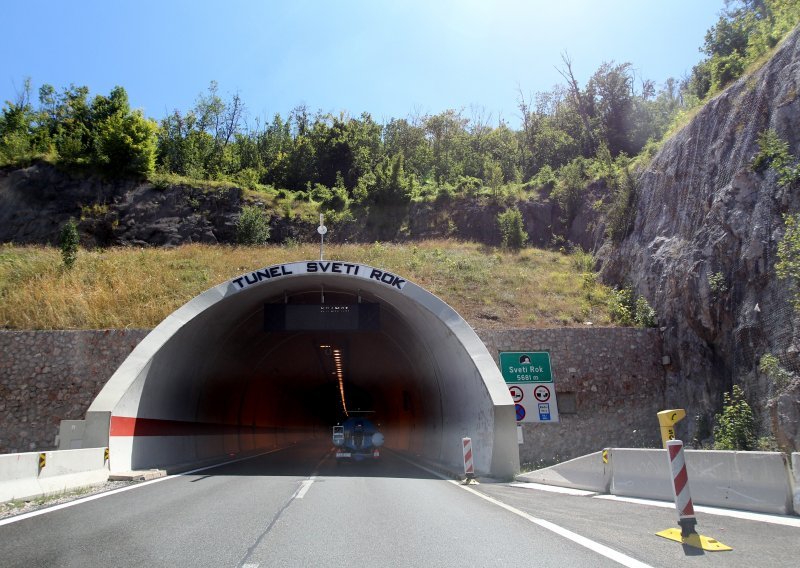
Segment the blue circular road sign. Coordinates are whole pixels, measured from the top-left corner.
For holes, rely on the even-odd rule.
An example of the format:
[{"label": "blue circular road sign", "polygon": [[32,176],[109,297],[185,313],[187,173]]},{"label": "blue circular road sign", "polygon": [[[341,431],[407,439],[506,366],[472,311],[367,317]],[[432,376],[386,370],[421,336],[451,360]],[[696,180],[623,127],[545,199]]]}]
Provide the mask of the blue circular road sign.
[{"label": "blue circular road sign", "polygon": [[521,405],[516,403],[515,407],[516,411],[516,419],[518,422],[523,420],[525,418],[526,414],[525,408]]}]

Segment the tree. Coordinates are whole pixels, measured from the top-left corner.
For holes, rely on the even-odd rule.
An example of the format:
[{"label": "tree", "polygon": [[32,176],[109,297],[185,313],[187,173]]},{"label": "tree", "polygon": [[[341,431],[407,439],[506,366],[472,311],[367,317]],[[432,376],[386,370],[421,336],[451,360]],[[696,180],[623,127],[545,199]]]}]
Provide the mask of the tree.
[{"label": "tree", "polygon": [[87,99],[89,92],[88,87],[72,85],[68,88],[63,90],[59,97],[56,112],[57,120],[52,125],[53,129],[52,135],[60,160],[68,164],[89,163],[93,148],[91,114]]},{"label": "tree", "polygon": [[31,123],[31,112],[30,105],[23,99],[16,102],[7,101],[0,116],[0,163],[13,163],[28,156],[32,148]]},{"label": "tree", "polygon": [[459,175],[463,175],[463,158],[464,150],[463,145],[466,137],[465,128],[468,123],[458,111],[450,109],[437,115],[426,117],[425,128],[432,148],[433,158],[433,173],[435,181],[439,185],[456,180]]},{"label": "tree", "polygon": [[630,135],[633,124],[633,104],[631,63],[625,63],[616,65],[612,62],[604,62],[593,75],[589,82],[588,90],[595,95],[594,106],[603,138],[613,157],[622,152],[630,154],[635,153],[638,149],[632,148]]},{"label": "tree", "polygon": [[568,82],[569,87],[569,91],[573,99],[574,104],[583,124],[586,141],[584,148],[585,155],[592,155],[595,151],[596,146],[591,122],[592,112],[590,105],[591,101],[591,94],[586,95],[582,93],[572,70],[572,61],[565,52],[562,56],[562,61],[566,69],[555,68]]},{"label": "tree", "polygon": [[175,109],[171,114],[162,119],[158,132],[157,153],[157,162],[160,169],[184,176],[197,177],[203,177],[205,173],[201,158],[195,144],[196,116],[192,110],[185,114]]},{"label": "tree", "polygon": [[407,172],[415,174],[419,180],[424,180],[432,176],[433,158],[432,150],[426,138],[426,132],[424,128],[405,119],[393,119],[383,127],[383,148],[385,155],[392,156],[402,154],[404,159],[404,166]]},{"label": "tree", "polygon": [[368,200],[374,204],[393,207],[400,206],[407,206],[410,201],[413,190],[413,180],[406,175],[404,167],[404,160],[401,153],[391,158],[385,158],[382,164],[376,169],[374,185],[369,189]]},{"label": "tree", "polygon": [[115,114],[98,125],[95,135],[95,145],[96,163],[107,172],[115,174],[130,174],[144,176],[154,171],[157,146],[156,132],[158,127],[155,122],[144,117],[139,110],[122,114]]}]

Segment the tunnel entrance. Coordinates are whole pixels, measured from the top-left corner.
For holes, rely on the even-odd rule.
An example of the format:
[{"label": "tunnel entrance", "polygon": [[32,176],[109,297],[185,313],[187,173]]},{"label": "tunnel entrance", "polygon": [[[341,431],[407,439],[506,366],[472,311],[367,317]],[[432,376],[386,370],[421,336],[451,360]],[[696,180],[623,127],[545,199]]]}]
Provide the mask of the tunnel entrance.
[{"label": "tunnel entrance", "polygon": [[354,412],[367,412],[380,425],[388,448],[409,452],[457,467],[461,460],[461,437],[472,437],[477,471],[503,477],[519,469],[514,406],[494,361],[470,326],[451,308],[430,293],[395,274],[362,264],[330,261],[306,261],[267,267],[231,280],[205,292],[170,315],[141,342],[111,378],[87,411],[82,446],[109,446],[112,470],[138,469],[197,462],[313,438],[330,438],[332,426]]}]

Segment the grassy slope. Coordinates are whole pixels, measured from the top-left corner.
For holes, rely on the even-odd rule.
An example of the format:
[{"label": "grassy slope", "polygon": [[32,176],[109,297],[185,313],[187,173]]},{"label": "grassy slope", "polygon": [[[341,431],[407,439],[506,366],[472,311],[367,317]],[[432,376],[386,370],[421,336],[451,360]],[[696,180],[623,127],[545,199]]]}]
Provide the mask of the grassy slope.
[{"label": "grassy slope", "polygon": [[[242,247],[189,245],[171,249],[115,249],[81,250],[75,268],[65,272],[58,248],[0,245],[0,329],[22,329],[150,328],[197,294],[232,277],[271,264],[318,258],[319,247],[311,244],[294,246]],[[475,244],[449,241],[433,241],[410,244],[336,245],[326,247],[326,259],[355,261],[393,271],[431,291],[452,306],[475,327],[544,327],[610,323],[607,306],[608,289],[595,282],[590,258],[583,254],[569,255],[527,248],[516,254]]]}]

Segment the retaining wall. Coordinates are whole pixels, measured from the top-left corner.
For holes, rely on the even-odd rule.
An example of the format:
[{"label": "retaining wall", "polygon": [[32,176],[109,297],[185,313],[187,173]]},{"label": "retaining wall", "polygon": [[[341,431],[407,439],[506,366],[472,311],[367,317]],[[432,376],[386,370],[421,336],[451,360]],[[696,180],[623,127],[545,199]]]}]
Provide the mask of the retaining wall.
[{"label": "retaining wall", "polygon": [[[659,331],[624,328],[564,328],[517,330],[476,330],[497,363],[500,351],[550,351],[552,368],[559,405],[560,422],[553,424],[524,424],[523,429],[524,444],[520,446],[520,462],[543,463],[576,457],[605,446],[656,447],[660,445],[655,414],[663,408],[665,378],[661,360],[661,345]],[[61,420],[82,420],[92,401],[111,375],[149,330],[92,330],[88,331],[0,331],[0,453],[22,452],[55,448]]]},{"label": "retaining wall", "polygon": [[661,334],[655,329],[609,328],[574,328],[513,330],[476,330],[497,362],[499,351],[549,351],[558,403],[560,423],[527,423],[523,425],[523,443],[520,447],[520,464],[545,465],[584,455],[604,447],[661,447],[656,412],[665,409],[665,375],[662,359]]},{"label": "retaining wall", "polygon": [[149,330],[91,330],[83,331],[0,331],[0,453],[28,452],[34,450],[55,448],[61,419],[83,419],[91,402],[115,370],[146,334]]}]

